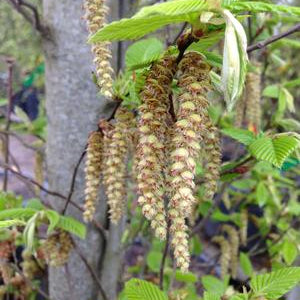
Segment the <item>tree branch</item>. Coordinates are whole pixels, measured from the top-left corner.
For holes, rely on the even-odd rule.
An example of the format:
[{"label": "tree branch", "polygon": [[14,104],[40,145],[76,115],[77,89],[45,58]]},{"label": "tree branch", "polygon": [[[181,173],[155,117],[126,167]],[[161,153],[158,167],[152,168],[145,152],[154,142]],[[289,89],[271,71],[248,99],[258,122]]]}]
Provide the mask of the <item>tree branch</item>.
[{"label": "tree branch", "polygon": [[261,49],[274,42],[292,34],[296,32],[300,31],[300,23],[299,23],[291,28],[285,32],[275,35],[274,36],[269,38],[264,41],[262,41],[250,46],[247,48],[247,52],[249,53],[256,50]]}]

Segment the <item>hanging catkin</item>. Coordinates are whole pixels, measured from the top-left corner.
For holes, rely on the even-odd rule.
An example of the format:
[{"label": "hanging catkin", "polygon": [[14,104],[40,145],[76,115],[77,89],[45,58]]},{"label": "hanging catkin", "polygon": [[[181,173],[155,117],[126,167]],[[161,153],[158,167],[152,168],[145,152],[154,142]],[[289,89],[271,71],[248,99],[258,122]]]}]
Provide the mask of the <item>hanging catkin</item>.
[{"label": "hanging catkin", "polygon": [[130,132],[135,122],[134,114],[125,108],[119,108],[115,115],[116,123],[111,135],[111,139],[107,147],[107,153],[109,154],[105,159],[105,164],[106,174],[104,179],[104,183],[106,187],[106,193],[108,201],[110,216],[112,223],[117,224],[126,209],[126,177],[127,155],[129,150],[130,142],[132,141],[131,132]]},{"label": "hanging catkin", "polygon": [[221,249],[220,265],[221,267],[221,278],[223,278],[223,280],[228,273],[230,264],[230,258],[231,254],[230,249],[230,245],[228,241],[222,236],[217,236],[212,239],[212,242],[219,244]]},{"label": "hanging catkin", "polygon": [[229,225],[224,225],[223,227],[223,231],[227,233],[229,239],[230,245],[230,249],[231,257],[230,264],[231,274],[233,278],[236,278],[237,274],[238,265],[239,255],[239,243],[240,245],[239,238],[239,234],[238,232],[233,226]]},{"label": "hanging catkin", "polygon": [[[100,86],[102,94],[111,99],[113,95],[113,70],[110,61],[111,57],[110,42],[97,42],[92,47],[92,51],[94,55],[94,62],[96,66],[96,70],[98,85]],[[105,0],[85,0],[85,7],[86,13],[85,17],[87,21],[89,31],[91,35],[95,33],[105,25],[108,12],[108,8],[105,3]]]},{"label": "hanging catkin", "polygon": [[248,213],[247,209],[243,209],[241,212],[241,220],[240,233],[240,237],[241,243],[244,247],[245,246],[247,245],[247,241],[248,225]]},{"label": "hanging catkin", "polygon": [[142,104],[140,107],[140,118],[138,126],[139,134],[139,140],[137,148],[138,171],[138,175],[137,179],[140,196],[138,202],[142,207],[142,211],[146,218],[150,220],[156,236],[161,239],[166,239],[167,226],[164,201],[165,183],[163,172],[165,165],[165,142],[169,105],[169,98],[170,88],[176,69],[176,59],[170,56],[166,56],[161,60],[153,65],[146,79],[145,86],[141,94]]},{"label": "hanging catkin", "polygon": [[260,128],[261,122],[261,86],[260,79],[261,81],[261,76],[258,70],[255,72],[250,72],[247,74],[246,81],[246,118],[248,126],[249,129],[258,132]]},{"label": "hanging catkin", "polygon": [[[43,163],[44,159],[43,154],[40,150],[35,153],[34,169],[34,173],[35,181],[41,185],[43,184],[44,180]],[[37,185],[35,188],[36,193],[39,194],[40,194],[40,189]]]},{"label": "hanging catkin", "polygon": [[89,137],[88,142],[86,153],[87,158],[86,159],[85,175],[86,179],[85,199],[85,203],[83,216],[85,221],[87,222],[92,220],[96,209],[97,200],[100,183],[100,175],[102,167],[103,155],[103,136],[101,132],[95,132],[97,131],[91,133]]},{"label": "hanging catkin", "polygon": [[243,93],[239,100],[238,101],[236,105],[235,125],[235,127],[239,128],[243,126],[245,116],[246,102],[246,88],[245,88]]},{"label": "hanging catkin", "polygon": [[172,193],[169,203],[169,215],[170,223],[171,243],[174,250],[174,255],[178,267],[185,273],[188,269],[190,260],[190,256],[188,246],[188,229],[184,219],[191,214],[193,205],[195,203],[194,192],[195,185],[194,181],[196,161],[199,155],[201,136],[200,128],[207,110],[208,102],[205,96],[209,85],[209,73],[210,67],[202,61],[202,57],[197,53],[191,52],[186,54],[179,65],[179,74],[178,85],[182,90],[177,100],[178,102],[177,121],[174,126],[174,130],[172,142],[174,149],[171,155],[172,162],[170,169],[170,175],[171,177],[170,186]]}]

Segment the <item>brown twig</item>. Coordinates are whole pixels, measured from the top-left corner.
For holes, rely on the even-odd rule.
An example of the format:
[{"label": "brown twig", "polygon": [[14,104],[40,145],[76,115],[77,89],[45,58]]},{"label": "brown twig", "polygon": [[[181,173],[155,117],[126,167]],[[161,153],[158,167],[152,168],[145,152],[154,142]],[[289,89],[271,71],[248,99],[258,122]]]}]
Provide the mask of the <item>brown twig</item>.
[{"label": "brown twig", "polygon": [[108,298],[102,286],[101,280],[99,278],[97,274],[93,268],[89,263],[79,248],[76,244],[73,238],[72,239],[72,240],[74,247],[75,250],[83,262],[94,280],[97,284],[99,288],[101,294],[104,300],[108,300]]},{"label": "brown twig", "polygon": [[287,31],[273,36],[269,38],[264,41],[262,41],[250,46],[247,48],[247,52],[249,53],[256,50],[261,49],[274,42],[292,34],[296,32],[300,31],[300,23],[298,23],[298,24],[292,27],[288,30]]},{"label": "brown twig", "polygon": [[[5,131],[8,132],[10,128],[11,122],[11,117],[10,119],[12,109],[13,107],[13,87],[12,89],[13,81],[13,63],[14,63],[12,59],[7,59],[6,61],[8,68],[8,72],[7,93],[7,97],[8,103],[7,107],[6,118]],[[4,163],[7,164],[9,163],[9,142],[10,144],[9,138],[9,134],[5,134],[4,143]],[[5,191],[7,190],[8,178],[8,170],[4,169],[3,190]]]},{"label": "brown twig", "polygon": [[168,254],[169,246],[170,234],[169,230],[170,226],[169,225],[169,221],[168,223],[167,234],[166,239],[165,246],[161,262],[160,267],[159,285],[160,289],[163,290],[164,270],[166,261],[166,259]]},{"label": "brown twig", "polygon": [[62,211],[62,215],[64,215],[65,214],[69,204],[70,204],[72,196],[74,192],[76,179],[78,171],[78,170],[83,159],[86,153],[86,151],[87,145],[82,153],[75,167],[72,177],[70,188],[66,202],[64,207]]}]

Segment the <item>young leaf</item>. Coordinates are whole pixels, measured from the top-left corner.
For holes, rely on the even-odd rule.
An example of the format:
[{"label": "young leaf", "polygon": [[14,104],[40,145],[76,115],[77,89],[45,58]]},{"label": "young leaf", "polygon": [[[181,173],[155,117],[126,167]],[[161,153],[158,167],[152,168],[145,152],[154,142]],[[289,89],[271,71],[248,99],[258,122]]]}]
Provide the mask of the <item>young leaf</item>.
[{"label": "young leaf", "polygon": [[198,280],[197,276],[194,274],[190,272],[185,273],[179,272],[181,271],[176,271],[175,277],[176,281],[180,282],[191,283],[196,283]]},{"label": "young leaf", "polygon": [[255,139],[254,133],[248,130],[242,129],[232,128],[228,128],[230,129],[224,129],[223,128],[222,133],[236,140],[245,145],[249,145],[254,142],[256,138]]},{"label": "young leaf", "polygon": [[201,39],[200,41],[196,43],[192,43],[188,48],[187,50],[197,51],[200,52],[204,51],[213,46],[221,40],[224,36],[224,31],[212,31],[206,36],[201,37]]},{"label": "young leaf", "polygon": [[203,300],[221,300],[221,296],[218,294],[211,292],[209,292],[205,291],[204,294]]},{"label": "young leaf", "polygon": [[44,208],[44,206],[39,199],[34,198],[32,199],[31,199],[27,202],[26,207],[26,208],[30,208],[38,210],[43,210]]},{"label": "young leaf", "polygon": [[275,299],[279,298],[293,288],[300,280],[300,267],[292,267],[288,268],[283,268],[271,273],[256,276],[252,278],[250,284],[255,296],[265,296],[268,300]]},{"label": "young leaf", "polygon": [[221,296],[222,295],[224,294],[226,289],[226,285],[220,280],[213,276],[209,275],[204,275],[206,276],[202,276],[201,280],[204,288],[209,292],[212,293],[214,293]]},{"label": "young leaf", "polygon": [[7,228],[13,226],[23,226],[27,224],[24,221],[16,219],[15,219],[13,220],[0,221],[0,228]]},{"label": "young leaf", "polygon": [[281,135],[272,138],[270,137],[263,137],[259,138],[249,145],[249,150],[251,154],[259,160],[262,160],[270,162],[275,166],[280,168],[285,160],[299,145],[299,141],[296,137],[287,135]]},{"label": "young leaf", "polygon": [[125,286],[125,293],[128,299],[129,300],[168,300],[167,296],[156,286],[153,284],[143,280],[137,279],[132,279],[126,283]]},{"label": "young leaf", "polygon": [[278,85],[271,85],[267,86],[264,90],[263,89],[262,96],[273,98],[278,98],[279,96],[280,89]]},{"label": "young leaf", "polygon": [[86,235],[86,226],[80,222],[71,217],[67,216],[60,216],[59,222],[58,222],[56,226],[64,230],[76,235],[81,238],[84,239]]},{"label": "young leaf", "polygon": [[30,208],[17,208],[15,209],[11,209],[0,211],[0,220],[11,219],[28,219],[32,217],[38,210]]},{"label": "young leaf", "polygon": [[155,251],[150,251],[148,255],[147,256],[147,264],[150,270],[154,272],[159,272],[160,268],[160,265],[163,254],[161,252]]},{"label": "young leaf", "polygon": [[151,38],[143,40],[142,40],[135,43],[131,45],[128,49],[126,53],[125,60],[127,68],[131,70],[142,68],[159,59],[160,56],[163,50],[163,46],[162,42],[155,38]]},{"label": "young leaf", "polygon": [[60,219],[60,216],[56,211],[52,210],[46,210],[45,213],[50,223],[50,225],[48,227],[47,234],[51,233],[54,229],[58,223]]},{"label": "young leaf", "polygon": [[257,186],[256,189],[256,200],[260,207],[264,206],[268,200],[269,194],[268,190],[264,182],[262,181],[260,181]]},{"label": "young leaf", "polygon": [[240,255],[240,265],[243,271],[246,276],[251,277],[251,276],[253,272],[252,264],[250,260],[248,255],[245,253],[241,252]]},{"label": "young leaf", "polygon": [[288,240],[285,240],[282,251],[283,251],[283,257],[285,261],[288,265],[290,265],[294,262],[298,255],[298,251],[297,247],[295,243]]},{"label": "young leaf", "polygon": [[293,14],[297,16],[300,16],[300,8],[298,7],[280,5],[267,3],[266,2],[244,1],[236,1],[225,7],[227,8],[234,12],[242,12],[249,11],[253,13],[262,12],[287,13],[292,14]]}]

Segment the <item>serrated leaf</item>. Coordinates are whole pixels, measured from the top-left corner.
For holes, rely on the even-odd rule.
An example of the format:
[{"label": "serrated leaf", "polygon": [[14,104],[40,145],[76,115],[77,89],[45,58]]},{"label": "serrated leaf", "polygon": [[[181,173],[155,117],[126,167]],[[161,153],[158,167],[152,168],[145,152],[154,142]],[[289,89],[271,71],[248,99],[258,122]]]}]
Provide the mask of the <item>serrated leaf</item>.
[{"label": "serrated leaf", "polygon": [[60,216],[56,211],[52,210],[46,210],[45,213],[50,223],[48,227],[47,234],[49,234],[54,230],[58,223],[60,219]]},{"label": "serrated leaf", "polygon": [[264,182],[262,181],[260,181],[257,186],[256,191],[256,200],[260,207],[264,206],[268,200],[269,194],[268,190]]},{"label": "serrated leaf", "polygon": [[262,12],[286,13],[292,14],[298,16],[300,16],[300,8],[298,7],[289,6],[273,4],[262,2],[250,1],[252,2],[246,1],[236,1],[225,7],[227,8],[234,12],[242,12],[249,11],[253,13]]},{"label": "serrated leaf", "polygon": [[224,129],[223,128],[222,133],[240,142],[245,145],[249,145],[254,142],[256,138],[255,139],[254,133],[248,130],[234,128],[230,128],[228,129]]},{"label": "serrated leaf", "polygon": [[215,277],[210,275],[204,275],[206,276],[202,276],[201,280],[202,284],[206,291],[216,294],[220,296],[224,294],[226,290],[226,285],[222,281]]},{"label": "serrated leaf", "polygon": [[278,269],[277,271],[262,275],[259,275],[252,278],[250,284],[255,296],[265,296],[269,300],[273,299],[277,299],[292,289],[300,280],[300,267],[292,267],[288,268]]},{"label": "serrated leaf", "polygon": [[125,293],[129,300],[168,300],[167,296],[156,286],[153,284],[143,280],[137,279],[132,279],[126,283],[125,286]]},{"label": "serrated leaf", "polygon": [[296,137],[292,136],[285,135],[281,135],[276,137],[270,138],[272,137],[263,137],[259,138],[249,145],[249,150],[251,154],[259,160],[267,161],[280,168],[285,160],[299,145],[299,141]]},{"label": "serrated leaf", "polygon": [[32,217],[38,210],[30,208],[18,208],[14,209],[9,209],[1,211],[0,212],[0,220],[9,219],[28,219]]},{"label": "serrated leaf", "polygon": [[69,216],[60,216],[59,222],[57,223],[56,227],[60,228],[70,233],[74,234],[83,239],[85,238],[86,234],[86,226],[80,222]]},{"label": "serrated leaf", "polygon": [[248,255],[245,253],[241,252],[240,255],[240,265],[243,271],[246,276],[251,277],[251,276],[253,272],[252,264],[250,260]]},{"label": "serrated leaf", "polygon": [[177,270],[175,276],[176,281],[181,282],[190,283],[194,283],[198,281],[198,279],[196,275],[190,272],[184,273],[181,272]]},{"label": "serrated leaf", "polygon": [[193,23],[197,18],[202,10],[207,9],[207,3],[203,0],[179,0],[175,1],[163,3],[154,6],[144,7],[142,10],[130,19],[121,19],[105,26],[96,33],[90,38],[89,42],[93,43],[103,41],[113,41],[120,40],[137,39],[166,25],[184,22],[188,22]]},{"label": "serrated leaf", "polygon": [[203,300],[221,300],[221,296],[215,293],[211,292],[209,292],[205,291],[204,294]]},{"label": "serrated leaf", "polygon": [[131,45],[128,49],[126,53],[125,60],[127,68],[131,70],[142,68],[146,66],[159,59],[163,50],[163,45],[161,41],[155,38],[151,38],[143,40],[142,40],[135,43]]},{"label": "serrated leaf", "polygon": [[295,243],[290,241],[288,239],[284,242],[282,250],[283,256],[284,259],[287,264],[290,265],[294,262],[298,255],[298,251],[297,247]]},{"label": "serrated leaf", "polygon": [[236,294],[238,295],[234,295],[229,298],[229,300],[248,300],[249,298],[248,294]]},{"label": "serrated leaf", "polygon": [[12,220],[0,221],[0,228],[7,228],[13,226],[23,226],[27,224],[24,221],[15,219],[16,220]]}]

